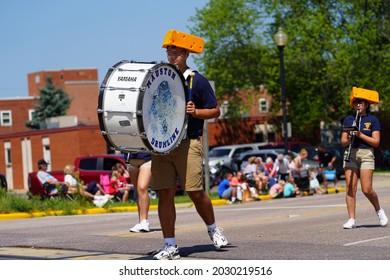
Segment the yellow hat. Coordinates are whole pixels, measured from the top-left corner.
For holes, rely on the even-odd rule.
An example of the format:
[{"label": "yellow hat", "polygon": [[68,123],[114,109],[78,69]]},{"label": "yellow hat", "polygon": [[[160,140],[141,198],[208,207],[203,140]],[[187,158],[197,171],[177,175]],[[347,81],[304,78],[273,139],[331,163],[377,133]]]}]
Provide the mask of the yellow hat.
[{"label": "yellow hat", "polygon": [[201,38],[193,35],[178,31],[172,29],[172,30],[168,31],[165,36],[162,47],[165,48],[168,46],[174,46],[185,49],[192,53],[197,53],[199,54],[203,52],[204,44],[204,40]]},{"label": "yellow hat", "polygon": [[350,107],[352,107],[353,109],[354,105],[353,104],[356,99],[362,99],[366,100],[371,104],[378,103],[379,101],[379,95],[377,91],[370,90],[354,87],[353,87],[351,92],[350,99]]}]

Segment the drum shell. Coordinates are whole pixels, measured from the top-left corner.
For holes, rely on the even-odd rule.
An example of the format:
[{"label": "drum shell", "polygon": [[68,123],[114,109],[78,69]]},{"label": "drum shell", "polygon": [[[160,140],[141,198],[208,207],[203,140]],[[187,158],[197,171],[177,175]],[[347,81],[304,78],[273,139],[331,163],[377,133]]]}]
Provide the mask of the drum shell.
[{"label": "drum shell", "polygon": [[[99,124],[104,138],[108,144],[116,150],[128,152],[150,151],[156,153],[168,153],[178,145],[184,137],[186,133],[187,121],[187,117],[185,113],[185,105],[187,101],[187,89],[185,86],[184,78],[176,66],[166,63],[154,64],[156,63],[141,63],[122,61],[113,66],[107,73],[100,89],[99,95],[98,112]],[[151,106],[155,106],[161,98],[155,95],[162,94],[160,89],[162,84],[168,84],[168,92],[171,98],[176,105],[177,112],[175,114],[180,116],[168,117],[171,119],[178,119],[182,121],[177,126],[176,132],[179,131],[176,139],[170,143],[163,147],[154,144],[162,142],[151,140],[157,138],[153,133],[159,125],[160,118],[154,118],[150,116]],[[163,106],[159,105],[163,115],[168,113],[163,110],[173,109],[163,104]],[[174,79],[166,73],[171,73]]]}]

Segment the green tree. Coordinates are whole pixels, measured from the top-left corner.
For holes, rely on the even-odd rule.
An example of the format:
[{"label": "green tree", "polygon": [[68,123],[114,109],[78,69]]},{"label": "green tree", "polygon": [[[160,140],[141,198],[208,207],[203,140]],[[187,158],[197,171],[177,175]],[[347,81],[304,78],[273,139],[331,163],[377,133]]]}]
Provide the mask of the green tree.
[{"label": "green tree", "polygon": [[[236,92],[252,88],[257,88],[271,77],[267,68],[270,62],[267,58],[268,48],[262,39],[261,32],[261,28],[266,19],[263,11],[257,4],[258,1],[239,1],[229,0],[223,1],[217,0],[208,2],[204,9],[198,10],[196,16],[189,20],[196,23],[192,29],[192,32],[205,39],[205,52],[202,56],[194,58],[201,71],[211,80],[215,81],[216,92],[219,97],[226,96],[230,96],[228,116],[235,118],[240,116],[245,107],[239,100]],[[248,96],[250,101],[252,96]]]},{"label": "green tree", "polygon": [[[292,124],[294,134],[309,136],[307,132],[318,130],[320,121],[341,120],[349,111],[348,98],[353,86],[376,90],[380,93],[381,109],[389,110],[389,100],[390,84],[388,80],[390,69],[390,3],[386,0],[248,0],[239,1],[229,0],[211,0],[204,8],[199,10],[190,20],[195,23],[191,31],[205,39],[205,54],[195,61],[208,78],[215,81],[218,97],[229,95],[233,100],[239,90],[264,84],[272,95],[275,102],[273,112],[278,112],[280,108],[279,62],[278,51],[272,38],[279,26],[283,27],[288,35],[289,40],[284,50],[288,112],[288,118]],[[236,99],[233,105],[240,107]]]},{"label": "green tree", "polygon": [[32,120],[26,123],[27,127],[35,129],[39,129],[46,118],[61,116],[66,115],[66,110],[70,107],[71,101],[69,98],[67,93],[60,88],[56,88],[52,81],[52,77],[47,77],[46,85],[40,89],[40,93],[37,99],[37,104],[35,107],[35,113],[33,116]]}]

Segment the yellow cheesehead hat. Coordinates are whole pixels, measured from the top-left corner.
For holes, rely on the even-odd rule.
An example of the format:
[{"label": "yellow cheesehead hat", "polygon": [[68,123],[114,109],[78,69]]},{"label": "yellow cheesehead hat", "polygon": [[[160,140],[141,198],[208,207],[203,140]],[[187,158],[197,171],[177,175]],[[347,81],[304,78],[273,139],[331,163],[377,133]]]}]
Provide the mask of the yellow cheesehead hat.
[{"label": "yellow cheesehead hat", "polygon": [[199,54],[203,52],[204,46],[204,40],[201,38],[193,35],[178,31],[172,29],[166,33],[163,43],[162,48],[166,48],[168,46],[176,46],[176,47],[185,49],[192,53],[197,53]]},{"label": "yellow cheesehead hat", "polygon": [[350,107],[352,107],[353,109],[354,105],[353,104],[356,99],[362,99],[366,100],[371,104],[378,103],[379,101],[379,95],[377,91],[370,90],[354,87],[353,87],[351,92],[350,99]]}]

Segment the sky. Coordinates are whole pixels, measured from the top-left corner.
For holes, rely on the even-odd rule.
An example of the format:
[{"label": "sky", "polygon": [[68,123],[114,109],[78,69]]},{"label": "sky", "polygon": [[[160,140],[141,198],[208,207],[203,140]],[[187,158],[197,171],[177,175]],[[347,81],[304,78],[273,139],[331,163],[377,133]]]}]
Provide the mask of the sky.
[{"label": "sky", "polygon": [[[196,14],[196,9],[202,9],[210,0],[113,0],[109,1],[89,0],[68,0],[64,1],[52,0],[6,0],[0,2],[0,99],[27,97],[28,93],[27,74],[36,72],[52,70],[94,68],[98,69],[99,83],[104,79],[109,67],[122,60],[148,61],[167,61],[165,50],[161,47],[166,32],[172,29],[189,33],[189,28],[194,24],[188,19]],[[190,56],[188,63],[190,67],[197,68]]]}]

